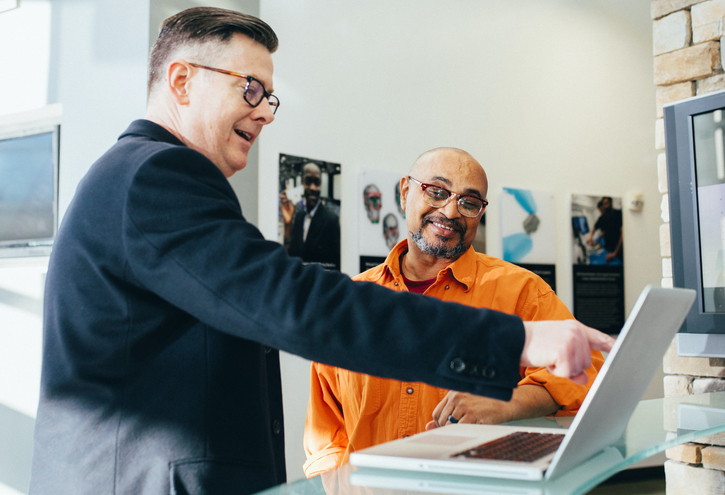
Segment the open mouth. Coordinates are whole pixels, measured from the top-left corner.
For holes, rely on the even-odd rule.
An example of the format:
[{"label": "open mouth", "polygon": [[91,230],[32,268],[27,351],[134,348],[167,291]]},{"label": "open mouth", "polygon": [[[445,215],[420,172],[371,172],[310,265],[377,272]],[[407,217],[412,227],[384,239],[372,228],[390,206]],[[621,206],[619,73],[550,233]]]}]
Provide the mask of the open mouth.
[{"label": "open mouth", "polygon": [[434,221],[431,221],[432,224],[444,230],[451,231],[449,232],[453,232],[456,230],[453,228]]},{"label": "open mouth", "polygon": [[447,222],[443,223],[443,222],[431,219],[426,219],[426,223],[430,223],[442,230],[453,233],[456,232],[462,232],[463,229],[454,221]]},{"label": "open mouth", "polygon": [[245,131],[235,129],[235,133],[244,139],[250,142],[252,141],[252,135],[249,133]]}]

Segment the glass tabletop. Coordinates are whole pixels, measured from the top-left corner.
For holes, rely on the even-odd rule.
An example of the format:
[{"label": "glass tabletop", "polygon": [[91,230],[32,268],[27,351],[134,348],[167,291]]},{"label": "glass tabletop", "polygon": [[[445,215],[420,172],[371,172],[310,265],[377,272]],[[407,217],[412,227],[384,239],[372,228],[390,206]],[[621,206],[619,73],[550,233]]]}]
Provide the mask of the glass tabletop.
[{"label": "glass tabletop", "polygon": [[[260,493],[266,495],[399,495],[417,493],[460,494],[580,495],[586,493],[616,473],[644,459],[673,446],[725,431],[725,392],[642,401],[639,403],[622,437],[614,444],[553,480],[541,481],[524,481],[386,469],[358,468],[348,465],[314,478],[278,486]],[[566,428],[571,421],[549,418],[538,418],[510,423],[510,425]]]}]

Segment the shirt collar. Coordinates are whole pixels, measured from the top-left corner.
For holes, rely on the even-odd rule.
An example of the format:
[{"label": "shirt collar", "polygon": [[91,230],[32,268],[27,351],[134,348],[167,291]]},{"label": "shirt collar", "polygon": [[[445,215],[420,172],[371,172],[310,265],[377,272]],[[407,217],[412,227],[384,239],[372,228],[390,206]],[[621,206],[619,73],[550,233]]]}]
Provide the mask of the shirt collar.
[{"label": "shirt collar", "polygon": [[315,206],[311,211],[307,211],[306,207],[305,210],[306,215],[310,217],[311,218],[314,216],[317,210],[320,205],[320,202],[318,198],[318,201]]},{"label": "shirt collar", "polygon": [[[464,286],[467,292],[474,284],[476,277],[477,262],[475,249],[471,246],[463,255],[439,273],[438,277],[449,275]],[[385,270],[393,279],[402,279],[400,263],[400,258],[408,249],[408,243],[407,239],[402,239],[391,251],[384,262]]]},{"label": "shirt collar", "polygon": [[143,119],[139,119],[132,122],[126,130],[119,137],[119,139],[132,135],[148,137],[157,141],[178,145],[185,146],[177,137],[165,128],[160,125],[148,120]]}]

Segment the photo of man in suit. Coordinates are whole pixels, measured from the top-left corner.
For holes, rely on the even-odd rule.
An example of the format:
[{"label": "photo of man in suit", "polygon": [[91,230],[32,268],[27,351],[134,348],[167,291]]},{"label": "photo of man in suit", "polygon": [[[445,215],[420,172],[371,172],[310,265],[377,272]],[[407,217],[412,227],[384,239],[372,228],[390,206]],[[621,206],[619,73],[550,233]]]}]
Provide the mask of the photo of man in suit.
[{"label": "photo of man in suit", "polygon": [[[285,481],[284,421],[278,349],[320,362],[385,377],[418,380],[437,386],[508,400],[519,379],[519,366],[546,366],[554,373],[581,383],[591,362],[590,347],[608,351],[614,340],[575,321],[523,322],[518,316],[439,301],[351,280],[344,274],[304,264],[246,220],[228,178],[246,167],[249,151],[264,127],[272,123],[281,104],[274,92],[272,55],[279,43],[272,28],[256,17],[222,9],[197,6],[167,18],[151,51],[148,67],[148,99],[145,117],[132,122],[116,143],[94,163],[78,185],[55,240],[47,274],[43,316],[43,357],[32,466],[30,494],[253,494]],[[484,366],[496,374],[483,376],[473,372]]]},{"label": "photo of man in suit", "polygon": [[313,162],[309,162],[303,165],[301,179],[303,190],[304,203],[298,211],[283,191],[280,196],[280,207],[284,223],[284,243],[290,256],[298,257],[307,263],[318,263],[327,269],[340,270],[340,228],[338,216],[329,209],[321,199],[322,172],[319,166]]}]

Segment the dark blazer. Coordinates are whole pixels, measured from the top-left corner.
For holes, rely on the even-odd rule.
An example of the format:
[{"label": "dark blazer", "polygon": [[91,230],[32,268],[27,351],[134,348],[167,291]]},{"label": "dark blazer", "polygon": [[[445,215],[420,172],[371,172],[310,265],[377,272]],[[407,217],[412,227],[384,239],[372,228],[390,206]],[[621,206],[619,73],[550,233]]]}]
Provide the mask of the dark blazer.
[{"label": "dark blazer", "polygon": [[323,204],[319,204],[310,223],[307,236],[304,242],[302,241],[304,220],[306,213],[302,211],[297,212],[294,221],[289,252],[290,256],[300,257],[304,262],[313,262],[322,263],[325,267],[340,270],[340,228],[338,216],[327,209]]},{"label": "dark blazer", "polygon": [[[523,326],[518,317],[438,301],[408,293],[397,293],[373,284],[352,282],[347,276],[290,258],[282,245],[266,240],[243,216],[231,186],[216,166],[201,154],[186,147],[165,129],[146,120],[134,121],[117,143],[92,166],[78,188],[60,227],[52,253],[46,284],[41,392],[36,425],[31,494],[249,494],[285,481],[282,404],[277,350],[282,349],[308,359],[378,375],[508,399],[519,378],[519,358],[524,342]],[[496,370],[495,377],[476,375],[483,368]]]}]

